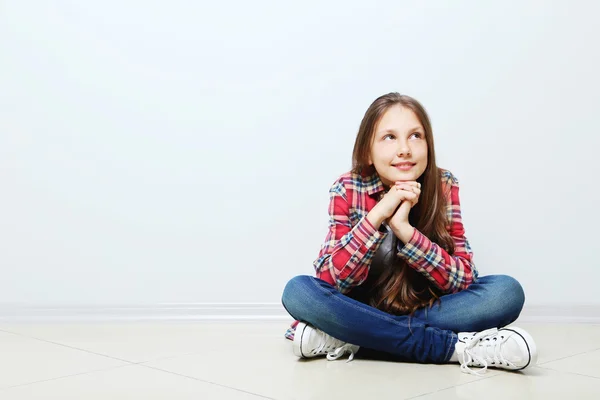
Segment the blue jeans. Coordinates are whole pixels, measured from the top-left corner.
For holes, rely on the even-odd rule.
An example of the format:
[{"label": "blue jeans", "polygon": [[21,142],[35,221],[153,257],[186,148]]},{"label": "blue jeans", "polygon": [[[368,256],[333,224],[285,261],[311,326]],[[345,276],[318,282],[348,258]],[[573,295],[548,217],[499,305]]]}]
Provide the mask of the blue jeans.
[{"label": "blue jeans", "polygon": [[525,299],[522,287],[514,278],[504,275],[492,275],[481,277],[466,289],[457,293],[445,295],[431,308],[427,307],[419,309],[411,316],[397,316],[386,313],[339,292],[327,282],[310,276],[296,276],[287,283],[282,296],[283,306],[294,319],[305,322],[342,341],[360,346],[357,357],[384,358],[401,361],[425,363],[447,363],[453,354],[458,332],[473,332],[507,325],[516,320],[521,312]]}]

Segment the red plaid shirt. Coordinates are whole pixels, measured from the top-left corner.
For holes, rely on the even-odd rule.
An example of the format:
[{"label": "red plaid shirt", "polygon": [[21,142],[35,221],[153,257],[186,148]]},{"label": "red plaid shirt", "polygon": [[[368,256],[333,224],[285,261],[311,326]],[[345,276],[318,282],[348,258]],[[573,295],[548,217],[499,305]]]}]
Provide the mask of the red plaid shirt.
[{"label": "red plaid shirt", "polygon": [[[365,176],[349,172],[340,177],[330,188],[329,219],[329,230],[321,247],[318,258],[313,263],[317,277],[333,285],[342,293],[346,293],[366,280],[373,255],[387,234],[374,227],[365,217],[382,197],[385,189],[377,173]],[[447,215],[449,224],[446,228],[455,242],[455,252],[451,255],[416,229],[410,241],[398,248],[398,256],[404,259],[408,265],[425,276],[444,293],[455,293],[466,288],[477,279],[478,273],[473,261],[473,255],[463,227],[460,208],[458,180],[451,172],[440,168],[440,175],[443,189],[447,196]],[[298,321],[295,321],[285,335],[287,339],[292,339]]]}]

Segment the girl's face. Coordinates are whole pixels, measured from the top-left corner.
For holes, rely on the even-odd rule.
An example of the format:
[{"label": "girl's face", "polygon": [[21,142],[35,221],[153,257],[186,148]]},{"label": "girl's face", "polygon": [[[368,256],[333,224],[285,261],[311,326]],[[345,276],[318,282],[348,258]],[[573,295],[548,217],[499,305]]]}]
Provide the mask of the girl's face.
[{"label": "girl's face", "polygon": [[[400,105],[393,105],[385,112],[375,127],[369,159],[369,163],[374,166],[380,178],[385,185],[390,186],[397,181],[414,181],[422,175],[427,166],[428,149],[424,130],[419,120],[413,111]],[[411,163],[410,167],[402,167],[402,163]]]}]

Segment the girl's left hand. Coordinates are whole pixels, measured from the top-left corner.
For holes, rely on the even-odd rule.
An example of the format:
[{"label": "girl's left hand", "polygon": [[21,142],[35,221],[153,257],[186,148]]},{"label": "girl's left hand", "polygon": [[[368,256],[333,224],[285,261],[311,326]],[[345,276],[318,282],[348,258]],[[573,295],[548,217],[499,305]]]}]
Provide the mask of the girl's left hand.
[{"label": "girl's left hand", "polygon": [[419,182],[413,181],[397,181],[394,186],[402,190],[410,192],[416,194],[416,198],[414,200],[410,201],[411,205],[411,208],[418,203],[419,197],[421,193],[421,185]]},{"label": "girl's left hand", "polygon": [[389,226],[393,229],[398,228],[403,224],[407,224],[409,220],[408,218],[410,210],[418,203],[418,200],[421,193],[420,183],[413,181],[404,182],[398,181],[395,185],[397,188],[403,191],[409,192],[414,195],[416,195],[412,201],[404,200],[391,218],[388,222]]}]

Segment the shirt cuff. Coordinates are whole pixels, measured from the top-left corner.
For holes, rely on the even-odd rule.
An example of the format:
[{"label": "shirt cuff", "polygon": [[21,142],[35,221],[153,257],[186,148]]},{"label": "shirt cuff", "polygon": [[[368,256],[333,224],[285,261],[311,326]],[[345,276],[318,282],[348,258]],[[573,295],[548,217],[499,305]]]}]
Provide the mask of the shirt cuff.
[{"label": "shirt cuff", "polygon": [[386,236],[386,233],[379,230],[375,228],[367,218],[365,215],[359,222],[354,229],[355,231],[355,237],[365,244],[369,248],[380,241]]},{"label": "shirt cuff", "polygon": [[431,241],[423,234],[415,228],[413,234],[411,238],[408,242],[404,244],[400,241],[398,241],[397,249],[398,251],[397,255],[402,258],[406,260],[410,263],[416,263],[424,257],[429,251],[432,245]]}]

